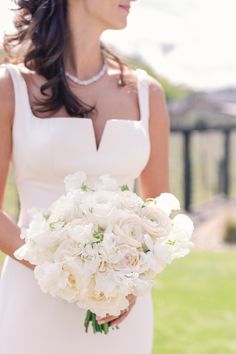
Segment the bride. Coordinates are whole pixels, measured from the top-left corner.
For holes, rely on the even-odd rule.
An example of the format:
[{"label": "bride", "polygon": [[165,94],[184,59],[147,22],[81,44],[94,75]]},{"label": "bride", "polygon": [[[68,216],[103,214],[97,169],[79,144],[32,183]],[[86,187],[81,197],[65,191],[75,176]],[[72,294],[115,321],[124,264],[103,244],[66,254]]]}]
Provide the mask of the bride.
[{"label": "bride", "polygon": [[[108,315],[99,319],[101,323],[111,322],[112,326],[119,325],[119,329],[112,331],[106,336],[84,332],[83,323],[85,312],[73,304],[66,304],[61,300],[42,293],[33,276],[33,265],[25,261],[16,260],[12,253],[24,243],[20,237],[21,228],[26,226],[30,220],[27,210],[33,206],[44,208],[63,193],[63,179],[68,174],[83,169],[91,180],[102,174],[110,174],[133,189],[137,179],[140,195],[144,198],[153,197],[168,190],[168,148],[169,120],[164,91],[160,83],[141,69],[133,69],[116,54],[102,43],[100,36],[107,29],[122,29],[126,27],[128,14],[132,10],[133,0],[15,0],[18,6],[15,19],[17,33],[4,36],[4,47],[10,63],[0,65],[0,248],[6,255],[1,277],[0,298],[0,354],[91,354],[122,353],[151,354],[152,348],[154,323],[151,293],[137,298],[130,294],[128,309],[116,317]],[[3,198],[10,162],[12,167],[20,202],[20,214],[16,224],[3,209]]]}]

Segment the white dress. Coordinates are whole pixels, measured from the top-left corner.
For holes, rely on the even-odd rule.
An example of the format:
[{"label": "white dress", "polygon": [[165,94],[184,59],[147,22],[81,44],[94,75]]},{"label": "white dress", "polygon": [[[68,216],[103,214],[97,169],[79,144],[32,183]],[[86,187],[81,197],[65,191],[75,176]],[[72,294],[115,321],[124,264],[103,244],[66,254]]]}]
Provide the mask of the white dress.
[{"label": "white dress", "polygon": [[[13,141],[12,166],[16,185],[20,200],[20,212],[17,224],[21,227],[27,225],[30,220],[26,210],[32,206],[41,207],[46,207],[64,192],[64,185],[63,180],[66,175],[83,169],[91,180],[102,174],[111,174],[122,183],[127,183],[132,190],[135,180],[144,168],[150,155],[150,145],[148,128],[149,110],[149,93],[147,75],[146,71],[139,69],[135,69],[138,76],[138,91],[140,114],[140,120],[124,119],[108,119],[98,149],[96,145],[93,123],[89,118],[63,117],[40,119],[33,115],[30,106],[26,83],[17,66],[12,64],[1,64],[7,67],[13,80],[15,96],[15,113],[12,133]],[[6,257],[2,271],[0,286],[0,354],[126,354],[151,354],[152,350],[154,324],[153,320],[153,305],[151,292],[138,298],[127,318],[120,324],[119,329],[110,330],[108,335],[98,333],[94,335],[90,326],[89,333],[85,333],[83,323],[86,311],[79,308],[74,304],[70,304],[46,294],[42,293],[33,276],[33,271],[10,257]]]}]

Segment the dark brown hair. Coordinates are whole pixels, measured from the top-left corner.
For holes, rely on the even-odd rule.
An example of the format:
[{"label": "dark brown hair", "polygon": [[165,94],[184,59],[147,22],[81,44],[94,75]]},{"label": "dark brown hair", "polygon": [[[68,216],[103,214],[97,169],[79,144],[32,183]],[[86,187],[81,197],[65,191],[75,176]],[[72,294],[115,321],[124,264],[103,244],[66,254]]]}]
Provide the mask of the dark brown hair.
[{"label": "dark brown hair", "polygon": [[[12,10],[17,12],[14,18],[14,24],[17,32],[4,35],[3,47],[7,55],[8,60],[16,64],[22,62],[28,69],[32,70],[46,78],[47,82],[40,87],[41,94],[49,98],[42,100],[38,100],[35,102],[38,107],[34,112],[43,113],[50,111],[57,112],[63,105],[70,116],[84,117],[89,113],[97,109],[95,106],[89,106],[76,97],[70,89],[64,71],[64,64],[63,55],[65,47],[67,32],[66,15],[67,17],[67,0],[13,0],[18,7]],[[124,59],[106,46],[101,41],[101,48],[105,57],[114,60],[119,64],[120,70],[120,86],[126,85],[124,78],[124,66],[128,66]],[[50,88],[52,93],[50,96],[44,91]]]}]

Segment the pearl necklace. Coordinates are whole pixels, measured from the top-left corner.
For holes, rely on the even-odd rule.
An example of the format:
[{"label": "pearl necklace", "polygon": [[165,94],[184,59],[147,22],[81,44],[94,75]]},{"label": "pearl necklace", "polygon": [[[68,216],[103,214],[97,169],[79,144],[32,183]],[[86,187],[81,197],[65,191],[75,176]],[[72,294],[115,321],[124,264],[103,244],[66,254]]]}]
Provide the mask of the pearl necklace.
[{"label": "pearl necklace", "polygon": [[76,77],[77,76],[72,75],[66,71],[65,70],[65,75],[70,79],[77,84],[82,85],[88,85],[95,82],[101,78],[105,73],[108,67],[106,62],[105,61],[100,71],[95,75],[89,79],[85,80],[81,80]]}]

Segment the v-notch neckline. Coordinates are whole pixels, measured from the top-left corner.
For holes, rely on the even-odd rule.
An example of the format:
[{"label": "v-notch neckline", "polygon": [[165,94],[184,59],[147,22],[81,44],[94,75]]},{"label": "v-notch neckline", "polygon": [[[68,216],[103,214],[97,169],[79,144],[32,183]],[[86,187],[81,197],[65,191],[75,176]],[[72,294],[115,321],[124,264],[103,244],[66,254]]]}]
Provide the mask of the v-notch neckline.
[{"label": "v-notch neckline", "polygon": [[112,119],[108,119],[106,120],[99,140],[97,144],[96,137],[96,135],[93,120],[89,118],[85,118],[88,119],[90,122],[90,124],[92,132],[94,144],[96,152],[97,154],[100,151],[101,147],[102,144],[104,139],[104,135],[106,134],[107,126],[110,121],[112,121]]},{"label": "v-notch neckline", "polygon": [[106,119],[101,135],[100,140],[97,144],[96,137],[96,135],[94,126],[93,121],[91,118],[87,117],[72,117],[74,116],[68,117],[57,117],[49,118],[51,117],[44,118],[40,118],[34,115],[32,110],[31,108],[31,104],[29,96],[28,89],[26,82],[19,68],[20,67],[16,67],[17,70],[24,87],[24,90],[28,106],[29,112],[34,119],[40,121],[47,121],[47,122],[54,119],[63,121],[61,120],[69,121],[67,120],[78,121],[88,121],[91,127],[92,134],[96,153],[100,151],[102,144],[103,146],[104,136],[105,136],[108,125],[112,122],[122,121],[127,122],[141,123],[143,122],[142,111],[142,106],[140,82],[139,69],[136,69],[137,81],[137,92],[138,100],[139,116],[139,120],[127,119],[111,118]]},{"label": "v-notch neckline", "polygon": [[121,122],[125,123],[129,123],[140,124],[143,122],[141,119],[137,120],[131,119],[119,119],[115,118],[107,119],[105,122],[100,138],[99,142],[97,143],[96,139],[96,135],[94,127],[93,120],[89,118],[85,117],[86,118],[77,118],[80,120],[84,120],[89,122],[91,128],[93,141],[96,153],[98,153],[101,149],[101,148],[104,143],[105,138],[107,133],[108,126],[112,123],[121,123]]}]

